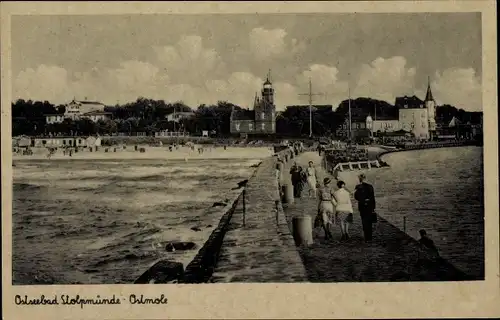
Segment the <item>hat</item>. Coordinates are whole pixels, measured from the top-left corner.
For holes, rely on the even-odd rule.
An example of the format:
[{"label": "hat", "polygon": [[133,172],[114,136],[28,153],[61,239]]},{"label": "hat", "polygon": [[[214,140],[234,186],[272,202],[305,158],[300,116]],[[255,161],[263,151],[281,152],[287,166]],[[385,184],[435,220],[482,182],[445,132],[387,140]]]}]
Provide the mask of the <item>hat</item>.
[{"label": "hat", "polygon": [[323,181],[324,183],[325,184],[329,184],[331,181],[331,179],[327,177],[326,178],[325,177]]}]

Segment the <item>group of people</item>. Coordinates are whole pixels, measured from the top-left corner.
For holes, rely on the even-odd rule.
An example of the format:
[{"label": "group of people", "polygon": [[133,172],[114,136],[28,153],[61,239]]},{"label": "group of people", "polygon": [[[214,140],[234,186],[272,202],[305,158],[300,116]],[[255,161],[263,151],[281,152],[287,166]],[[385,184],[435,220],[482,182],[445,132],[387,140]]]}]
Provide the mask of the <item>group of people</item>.
[{"label": "group of people", "polygon": [[366,242],[371,242],[373,235],[373,225],[377,220],[377,215],[375,211],[376,204],[374,190],[373,186],[366,182],[366,177],[363,173],[358,176],[359,182],[353,193],[347,189],[344,181],[337,179],[337,186],[336,191],[331,185],[332,181],[329,177],[323,178],[323,186],[317,182],[318,178],[317,172],[313,162],[310,161],[306,170],[299,166],[295,163],[290,170],[292,184],[294,189],[294,197],[301,198],[304,187],[307,184],[309,188],[309,197],[317,198],[318,202],[317,215],[315,221],[315,226],[321,226],[324,231],[326,239],[332,239],[331,227],[339,224],[341,233],[341,241],[350,240],[349,228],[354,219],[354,212],[351,200],[351,194],[357,202],[363,229],[364,238]]},{"label": "group of people", "polygon": [[331,178],[324,178],[323,185],[318,190],[319,200],[317,220],[317,224],[321,223],[324,231],[326,240],[332,238],[330,227],[336,224],[340,226],[341,234],[341,240],[350,240],[349,228],[354,219],[354,212],[351,200],[351,194],[358,203],[358,208],[362,224],[363,232],[365,241],[369,243],[372,239],[373,229],[373,223],[377,222],[377,215],[375,211],[376,204],[373,186],[365,181],[367,177],[363,174],[358,175],[359,183],[356,187],[354,193],[347,189],[345,182],[341,180],[337,180],[337,191],[331,187]]},{"label": "group of people", "polygon": [[313,197],[316,198],[317,188],[317,178],[316,167],[315,169],[314,164],[311,160],[305,170],[300,166],[299,167],[296,163],[290,168],[291,180],[293,186],[294,194],[294,198],[301,198],[304,187],[308,184],[309,190],[309,197]]}]

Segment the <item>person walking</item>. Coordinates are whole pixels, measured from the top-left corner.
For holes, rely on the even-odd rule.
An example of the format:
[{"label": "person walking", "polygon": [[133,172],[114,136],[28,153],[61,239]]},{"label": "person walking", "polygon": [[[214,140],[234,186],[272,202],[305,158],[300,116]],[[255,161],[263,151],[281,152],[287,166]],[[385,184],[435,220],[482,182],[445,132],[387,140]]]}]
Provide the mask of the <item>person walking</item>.
[{"label": "person walking", "polygon": [[317,186],[316,188],[317,182],[317,173],[313,161],[309,161],[309,165],[307,169],[306,168],[307,181],[309,188],[309,196],[315,198],[316,198],[317,190]]},{"label": "person walking", "polygon": [[291,182],[293,186],[293,188],[294,198],[298,198],[300,197],[299,188],[299,184],[301,181],[301,175],[299,171],[299,169],[296,163],[294,163],[290,170],[291,178]]},{"label": "person walking", "polygon": [[350,239],[349,232],[349,227],[353,220],[353,209],[351,199],[351,195],[349,191],[345,187],[345,182],[340,180],[337,183],[338,190],[335,191],[333,196],[337,204],[336,207],[335,222],[340,225],[341,233],[341,241]]},{"label": "person walking", "polygon": [[325,239],[329,239],[333,237],[330,230],[330,226],[334,224],[335,207],[337,204],[334,196],[334,192],[330,185],[331,179],[327,177],[323,181],[323,186],[319,188],[318,193],[319,202],[318,205],[318,217],[321,222],[325,235]]},{"label": "person walking", "polygon": [[375,223],[377,217],[375,211],[376,204],[373,186],[365,182],[366,178],[365,174],[361,173],[358,177],[360,183],[356,187],[354,195],[355,198],[358,202],[358,207],[360,214],[362,223],[365,242],[370,242],[372,239],[373,223]]}]

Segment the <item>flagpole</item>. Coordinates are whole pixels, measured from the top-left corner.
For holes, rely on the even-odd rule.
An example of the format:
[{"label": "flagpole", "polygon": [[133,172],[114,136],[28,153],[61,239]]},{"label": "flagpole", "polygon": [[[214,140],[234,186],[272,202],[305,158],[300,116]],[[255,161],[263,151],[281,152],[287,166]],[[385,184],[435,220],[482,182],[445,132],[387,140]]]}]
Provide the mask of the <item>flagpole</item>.
[{"label": "flagpole", "polygon": [[309,81],[309,114],[310,134],[310,138],[312,138],[312,83],[310,78]]},{"label": "flagpole", "polygon": [[351,106],[350,90],[350,86],[348,86],[348,99],[349,117],[349,144],[351,144],[352,136],[352,128],[351,130],[352,124]]}]

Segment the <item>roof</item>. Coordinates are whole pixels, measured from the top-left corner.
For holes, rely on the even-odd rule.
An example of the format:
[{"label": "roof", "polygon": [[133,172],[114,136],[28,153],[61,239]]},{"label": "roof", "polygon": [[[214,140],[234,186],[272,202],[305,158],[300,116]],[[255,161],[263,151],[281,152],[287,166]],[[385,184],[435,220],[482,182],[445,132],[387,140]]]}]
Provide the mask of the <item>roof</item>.
[{"label": "roof", "polygon": [[83,114],[84,116],[89,115],[109,115],[113,114],[111,112],[95,111],[91,111]]},{"label": "roof", "polygon": [[232,113],[232,120],[254,120],[255,118],[255,110],[241,109],[239,110],[233,110]]},{"label": "roof", "polygon": [[91,104],[96,105],[94,104],[100,105],[104,105],[103,103],[95,101],[76,101],[82,104]]},{"label": "roof", "polygon": [[396,97],[395,102],[395,106],[400,109],[407,108],[411,109],[412,108],[421,108],[424,102],[414,95],[412,96]]},{"label": "roof", "polygon": [[426,94],[425,101],[434,101],[430,85],[430,79],[428,82],[427,92]]},{"label": "roof", "polygon": [[453,127],[459,125],[461,122],[455,117],[453,117],[451,121],[450,121],[448,125],[449,127]]}]

